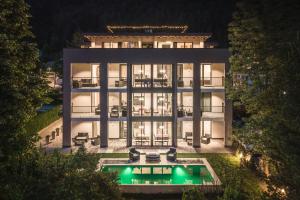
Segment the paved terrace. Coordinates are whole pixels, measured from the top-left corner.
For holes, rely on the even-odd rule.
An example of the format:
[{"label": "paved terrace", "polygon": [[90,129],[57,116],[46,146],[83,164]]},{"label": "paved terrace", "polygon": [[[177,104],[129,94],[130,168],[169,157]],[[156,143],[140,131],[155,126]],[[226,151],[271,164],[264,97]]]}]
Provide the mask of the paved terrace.
[{"label": "paved terrace", "polygon": [[[56,149],[65,152],[75,151],[80,147],[76,146],[72,146],[71,148],[62,148],[62,134],[61,129],[62,125],[62,121],[63,120],[59,119],[40,131],[39,134],[41,138],[37,145],[40,146],[48,151],[52,151]],[[223,140],[219,139],[212,139],[210,144],[201,144],[201,148],[194,148],[188,145],[183,139],[179,139],[178,142],[177,152],[180,153],[232,153],[231,148],[225,148],[224,145]],[[126,145],[126,139],[109,139],[108,146],[107,148],[100,148],[100,146],[93,146],[89,140],[85,145],[87,151],[91,153],[128,153],[129,149]],[[137,149],[142,153],[151,152],[156,151],[154,152],[164,153],[170,148],[168,147],[142,147]],[[52,131],[55,131],[56,128],[60,128],[59,136],[55,136],[55,139],[50,139],[50,143],[46,144],[45,136],[51,135]]]}]

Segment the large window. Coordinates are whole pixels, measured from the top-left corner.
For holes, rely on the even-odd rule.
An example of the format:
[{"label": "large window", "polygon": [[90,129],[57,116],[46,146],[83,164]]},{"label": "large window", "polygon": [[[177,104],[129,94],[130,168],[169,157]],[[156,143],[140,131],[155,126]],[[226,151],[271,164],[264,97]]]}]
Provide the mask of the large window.
[{"label": "large window", "polygon": [[177,65],[177,86],[180,87],[193,87],[193,64],[191,63],[180,63],[178,64]]},{"label": "large window", "polygon": [[156,116],[171,116],[172,114],[172,94],[170,93],[153,93],[153,115]]},{"label": "large window", "polygon": [[73,93],[72,94],[72,100],[71,107],[72,117],[81,118],[91,118],[91,117],[95,118],[99,118],[100,112],[100,94],[95,92],[75,92]]},{"label": "large window", "polygon": [[72,87],[75,88],[92,88],[99,87],[100,85],[100,66],[99,64],[81,63],[75,63],[71,65],[72,81]]},{"label": "large window", "polygon": [[133,129],[133,145],[142,146],[150,146],[151,144],[151,122],[134,122],[132,123]]},{"label": "large window", "polygon": [[172,65],[168,64],[154,64],[153,67],[153,83],[154,87],[171,87],[172,85]]},{"label": "large window", "polygon": [[153,122],[153,133],[154,131],[153,138],[153,145],[156,146],[169,146],[171,145],[172,131],[172,123],[170,122]]},{"label": "large window", "polygon": [[151,94],[149,93],[133,93],[132,98],[132,115],[135,116],[151,116]]},{"label": "large window", "polygon": [[125,64],[114,63],[110,63],[109,65],[108,63],[108,87],[115,87],[119,88],[126,87],[127,85],[127,65]]},{"label": "large window", "polygon": [[111,118],[127,117],[127,93],[115,92],[110,92],[108,96],[109,96],[108,109],[110,119]]},{"label": "large window", "polygon": [[171,145],[172,137],[172,122],[134,122],[132,123],[133,127],[133,145],[140,146],[169,146]]},{"label": "large window", "polygon": [[132,81],[133,87],[143,87],[141,88],[147,87],[145,88],[154,87],[171,87],[172,85],[172,65],[170,64],[152,64],[154,65],[148,64],[144,64],[138,65],[140,64],[135,64],[134,66],[133,64],[132,75]]},{"label": "large window", "polygon": [[127,138],[127,122],[125,121],[109,121],[108,124],[108,135],[109,139],[123,139]]},{"label": "large window", "polygon": [[202,112],[211,112],[211,93],[202,93],[201,104],[201,108]]},{"label": "large window", "polygon": [[132,72],[132,81],[133,87],[151,87],[151,81],[152,83],[151,74],[151,65],[149,64],[144,64],[142,65],[133,65]]},{"label": "large window", "polygon": [[180,117],[192,117],[193,115],[193,93],[191,92],[180,92],[182,93],[178,93],[177,98],[177,106],[178,104],[177,111],[177,116]]}]

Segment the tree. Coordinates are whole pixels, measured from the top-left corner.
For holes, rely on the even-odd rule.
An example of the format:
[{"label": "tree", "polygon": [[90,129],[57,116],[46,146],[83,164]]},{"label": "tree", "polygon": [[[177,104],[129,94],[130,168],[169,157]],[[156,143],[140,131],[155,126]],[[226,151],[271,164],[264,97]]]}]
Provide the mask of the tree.
[{"label": "tree", "polygon": [[196,187],[193,188],[189,190],[185,191],[184,192],[182,196],[182,200],[205,200],[207,199],[201,191]]},{"label": "tree", "polygon": [[[237,137],[244,143],[254,145],[254,150],[265,155],[270,158],[271,174],[267,179],[269,187],[269,194],[273,194],[273,198],[279,198],[297,199],[300,195],[299,191],[300,185],[300,151],[299,147],[300,143],[300,127],[299,123],[300,101],[300,45],[300,19],[299,14],[300,5],[299,1],[293,0],[282,1],[278,0],[266,0],[262,1],[256,0],[251,1],[243,0],[238,2],[237,6],[237,10],[229,27],[229,37],[232,55],[230,59],[231,67],[230,74],[234,82],[233,86],[229,86],[228,94],[235,104],[241,104],[245,107],[246,113],[242,128],[236,129]],[[240,78],[241,73],[245,78]]]},{"label": "tree", "polygon": [[0,160],[7,160],[9,157],[32,147],[37,139],[36,133],[26,133],[24,127],[30,118],[36,114],[36,109],[43,103],[46,92],[46,84],[42,77],[43,76],[38,66],[38,51],[34,42],[32,33],[30,32],[28,7],[24,0],[2,0],[0,7],[0,47],[1,51],[0,58],[0,94],[1,98],[0,103]]},{"label": "tree", "polygon": [[7,180],[5,187],[0,188],[0,199],[15,199],[34,200],[73,199],[80,199],[84,200],[95,199],[118,200],[122,198],[118,188],[117,177],[113,174],[104,174],[96,168],[100,157],[96,154],[88,154],[83,150],[79,150],[75,155],[64,155],[58,152],[47,154],[37,151],[28,152],[18,159],[11,159],[8,165],[6,165],[6,174],[1,174]]}]

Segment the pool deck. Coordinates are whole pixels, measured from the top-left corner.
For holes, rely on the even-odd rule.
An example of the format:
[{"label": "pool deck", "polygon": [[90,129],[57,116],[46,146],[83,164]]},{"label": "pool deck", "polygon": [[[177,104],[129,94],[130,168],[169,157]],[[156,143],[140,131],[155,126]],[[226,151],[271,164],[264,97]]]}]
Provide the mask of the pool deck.
[{"label": "pool deck", "polygon": [[204,184],[199,185],[195,184],[182,184],[178,185],[170,184],[126,184],[120,185],[121,192],[126,193],[135,193],[152,194],[163,193],[161,194],[181,193],[185,190],[190,189],[193,187],[199,187],[200,190],[204,192],[219,192],[221,189],[221,182],[217,175],[209,163],[206,158],[190,158],[186,159],[184,158],[180,158],[175,162],[171,162],[166,159],[166,155],[160,155],[161,160],[158,162],[146,162],[145,154],[141,154],[140,160],[136,162],[128,162],[128,159],[124,158],[123,159],[119,158],[115,158],[101,159],[99,163],[99,169],[105,165],[117,165],[140,166],[162,166],[169,165],[173,166],[178,165],[202,165],[206,166],[209,172],[213,178],[213,182],[207,182]]}]

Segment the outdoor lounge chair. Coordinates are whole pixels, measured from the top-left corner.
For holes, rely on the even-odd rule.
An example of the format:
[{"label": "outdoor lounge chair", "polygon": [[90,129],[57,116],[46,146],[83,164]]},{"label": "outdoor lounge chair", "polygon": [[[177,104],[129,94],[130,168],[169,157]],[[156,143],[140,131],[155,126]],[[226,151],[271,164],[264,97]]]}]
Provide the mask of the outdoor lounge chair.
[{"label": "outdoor lounge chair", "polygon": [[168,151],[166,155],[167,155],[167,160],[173,162],[175,162],[177,158],[176,148],[172,147],[171,147],[169,151]]},{"label": "outdoor lounge chair", "polygon": [[91,138],[91,144],[95,146],[98,145],[100,145],[100,136],[98,136],[94,138]]},{"label": "outdoor lounge chair", "polygon": [[129,149],[129,159],[132,161],[138,161],[140,158],[140,152],[135,149],[134,147],[133,147]]},{"label": "outdoor lounge chair", "polygon": [[205,136],[202,136],[201,141],[201,142],[205,144],[209,144],[210,142],[211,137],[210,136],[209,134],[205,134]]}]

